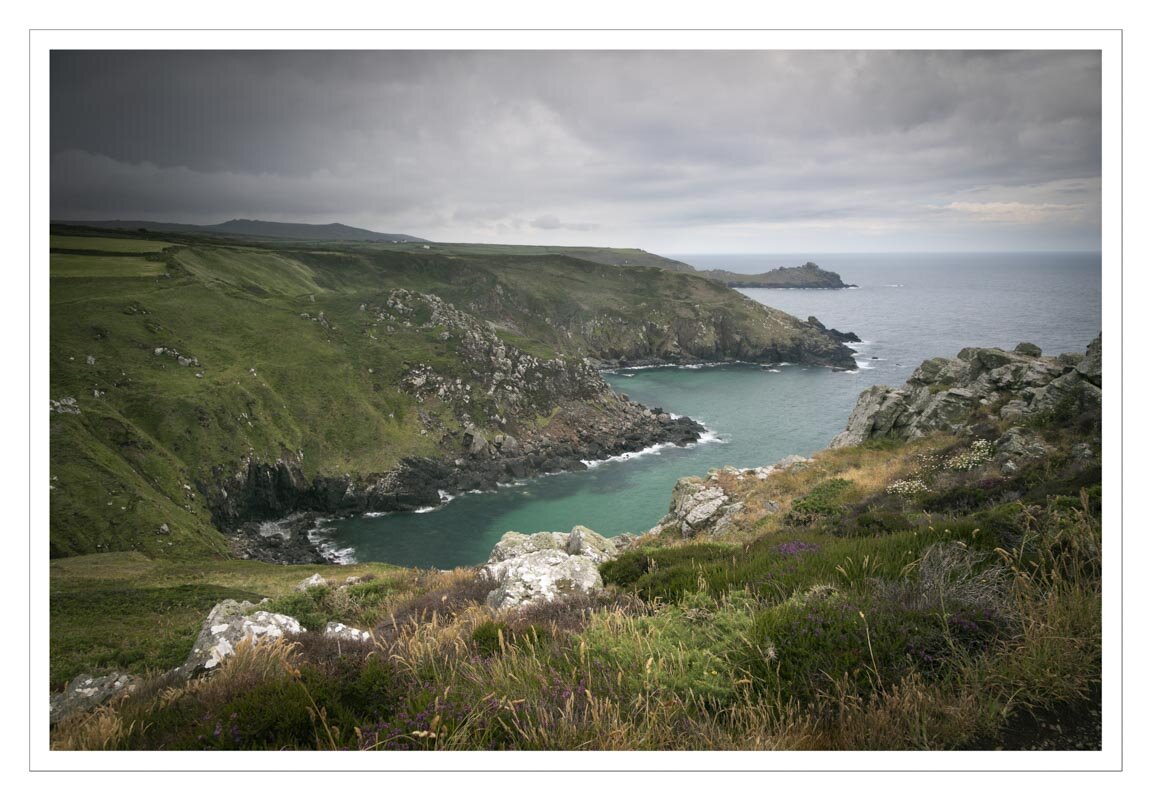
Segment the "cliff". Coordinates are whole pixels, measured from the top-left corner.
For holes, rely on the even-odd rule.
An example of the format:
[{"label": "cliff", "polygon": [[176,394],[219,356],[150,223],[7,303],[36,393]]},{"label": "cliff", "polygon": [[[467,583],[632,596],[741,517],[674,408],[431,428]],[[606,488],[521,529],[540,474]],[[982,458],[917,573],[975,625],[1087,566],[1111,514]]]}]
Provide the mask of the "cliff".
[{"label": "cliff", "polygon": [[827,332],[698,277],[644,266],[619,266],[554,254],[464,253],[400,251],[403,246],[263,244],[229,246],[183,234],[178,243],[158,242],[149,254],[146,240],[91,237],[53,255],[51,334],[51,554],[57,556],[124,550],[171,556],[232,553],[220,530],[294,511],[342,513],[412,509],[437,503],[440,492],[492,487],[499,481],[583,466],[582,462],[662,442],[689,443],[701,427],[652,412],[615,395],[596,369],[605,365],[738,360],[783,361],[851,368],[851,352]]}]

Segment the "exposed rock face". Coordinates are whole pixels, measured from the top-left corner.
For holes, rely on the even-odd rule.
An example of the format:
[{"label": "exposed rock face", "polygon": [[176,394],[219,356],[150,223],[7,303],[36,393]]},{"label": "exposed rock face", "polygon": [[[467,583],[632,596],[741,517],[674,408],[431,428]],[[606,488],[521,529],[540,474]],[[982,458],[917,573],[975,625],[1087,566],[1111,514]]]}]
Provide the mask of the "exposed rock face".
[{"label": "exposed rock face", "polygon": [[234,530],[229,535],[235,555],[242,558],[254,559],[277,564],[322,564],[328,561],[317,546],[309,538],[308,533],[316,526],[316,515],[300,512],[278,520],[246,523]]},{"label": "exposed rock face", "polygon": [[1087,354],[1074,366],[1067,357],[1043,358],[1034,344],[1023,343],[1011,352],[993,348],[964,348],[955,359],[936,358],[925,361],[900,390],[878,385],[862,392],[850,417],[847,428],[833,440],[830,447],[844,447],[877,437],[915,438],[933,432],[969,435],[980,411],[1000,421],[1024,420],[1033,415],[1070,409],[1083,410],[1099,409],[1101,398],[1101,337],[1097,337],[1089,346]]},{"label": "exposed rock face", "polygon": [[487,603],[497,609],[510,608],[540,601],[549,601],[566,595],[591,593],[603,587],[597,565],[614,557],[618,549],[612,541],[582,526],[577,526],[570,532],[541,532],[529,535],[513,532],[506,533],[493,549],[489,561],[482,569],[486,576],[501,584],[487,596]]},{"label": "exposed rock face", "polygon": [[819,319],[814,316],[807,317],[807,323],[822,332],[826,333],[838,341],[844,343],[857,343],[862,341],[854,332],[842,332],[836,329],[828,329]]},{"label": "exposed rock face", "polygon": [[[704,426],[689,419],[657,413],[616,394],[592,364],[582,359],[541,359],[502,341],[492,325],[461,311],[434,295],[394,290],[382,305],[363,303],[362,310],[377,322],[438,330],[454,345],[467,376],[449,376],[424,363],[409,366],[400,385],[420,403],[451,407],[456,424],[429,417],[427,435],[437,437],[444,458],[407,458],[387,474],[306,477],[298,454],[287,453],[273,464],[249,458],[235,468],[216,467],[212,480],[199,487],[208,502],[214,524],[225,530],[238,529],[239,555],[275,562],[323,562],[302,531],[281,525],[282,538],[242,522],[275,519],[303,510],[329,514],[404,511],[440,504],[442,493],[494,489],[498,484],[545,473],[585,469],[585,463],[663,443],[685,445],[698,440]],[[472,419],[478,407],[491,410],[487,420]]]},{"label": "exposed rock face", "polygon": [[234,600],[225,600],[216,605],[207,616],[191,652],[184,664],[176,670],[189,677],[217,666],[226,658],[235,652],[235,646],[246,639],[255,641],[279,639],[286,635],[300,633],[306,630],[297,620],[289,616],[265,611],[249,612],[256,606],[250,602],[238,602]]},{"label": "exposed rock face", "polygon": [[[679,479],[674,487],[668,513],[647,533],[656,535],[669,527],[676,527],[684,538],[705,535],[722,535],[732,530],[738,515],[745,507],[744,502],[734,500],[723,487],[724,481],[764,480],[777,471],[802,469],[811,459],[792,454],[773,465],[742,470],[732,467],[710,471],[706,478],[692,476]],[[775,511],[779,505],[769,500],[764,506],[765,511]]]},{"label": "exposed rock face", "polygon": [[661,530],[672,525],[678,526],[681,536],[690,537],[705,529],[715,531],[726,528],[724,521],[735,511],[727,494],[719,485],[698,477],[692,476],[679,479],[674,487],[668,514],[658,523],[654,530]]},{"label": "exposed rock face", "polygon": [[140,679],[129,674],[113,673],[108,675],[96,677],[86,674],[79,675],[70,682],[62,693],[52,695],[50,699],[50,723],[54,724],[67,717],[93,708],[135,690]]}]

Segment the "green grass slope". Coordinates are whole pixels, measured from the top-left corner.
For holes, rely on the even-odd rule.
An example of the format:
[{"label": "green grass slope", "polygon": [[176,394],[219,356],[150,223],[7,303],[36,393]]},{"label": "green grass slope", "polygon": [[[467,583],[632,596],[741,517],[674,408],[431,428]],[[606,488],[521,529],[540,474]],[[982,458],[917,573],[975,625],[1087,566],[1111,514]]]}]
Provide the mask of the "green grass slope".
[{"label": "green grass slope", "polygon": [[[79,670],[135,669],[151,676],[138,691],[100,712],[63,722],[52,734],[55,748],[450,750],[466,749],[909,750],[1015,747],[1097,748],[1101,670],[1101,543],[1099,454],[1083,451],[1094,437],[1037,419],[1031,431],[1046,444],[1046,455],[1007,473],[983,444],[941,435],[906,443],[885,440],[819,453],[812,462],[759,479],[721,471],[718,481],[745,505],[734,529],[722,537],[651,536],[600,569],[609,589],[601,597],[568,599],[500,613],[483,604],[491,584],[470,569],[437,574],[357,565],[374,576],[368,584],[297,592],[290,587],[311,569],[228,562],[202,568],[126,554],[57,560],[53,566],[53,675],[56,682]],[[224,595],[239,598],[271,597],[265,608],[294,615],[311,629],[332,618],[373,631],[372,643],[342,646],[307,633],[276,646],[246,650],[205,681],[176,686],[159,674],[183,660],[199,617]],[[338,578],[351,568],[326,568]]]},{"label": "green grass slope", "polygon": [[[813,360],[842,358],[838,345],[807,325],[698,277],[647,267],[617,267],[560,255],[450,255],[334,245],[281,247],[222,245],[180,236],[160,254],[106,256],[132,250],[119,238],[53,255],[51,286],[51,556],[130,550],[157,556],[225,554],[227,545],[212,525],[205,494],[218,483],[214,468],[237,469],[244,459],[270,464],[284,459],[299,465],[306,477],[379,475],[395,468],[404,457],[441,457],[452,451],[443,438],[459,424],[462,411],[481,421],[503,417],[499,403],[478,393],[466,410],[432,399],[426,404],[402,389],[401,380],[413,364],[426,365],[448,379],[471,380],[473,366],[464,364],[452,335],[423,319],[387,322],[375,314],[398,288],[435,294],[492,326],[504,341],[540,358],[696,358],[728,353],[734,358],[771,348],[811,350]],[[518,420],[507,425],[532,426],[548,421]]]}]

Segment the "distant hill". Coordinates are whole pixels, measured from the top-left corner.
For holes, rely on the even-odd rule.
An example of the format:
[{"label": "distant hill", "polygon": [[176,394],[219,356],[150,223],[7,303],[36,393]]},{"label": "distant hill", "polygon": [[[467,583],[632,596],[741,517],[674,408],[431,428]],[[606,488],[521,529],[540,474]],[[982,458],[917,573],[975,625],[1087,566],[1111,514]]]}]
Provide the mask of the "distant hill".
[{"label": "distant hill", "polygon": [[845,284],[837,273],[821,269],[815,263],[809,262],[799,267],[779,267],[775,270],[757,274],[744,274],[723,270],[707,270],[697,272],[703,277],[723,283],[732,288],[829,288],[833,289],[853,287],[855,284]]},{"label": "distant hill", "polygon": [[137,231],[141,229],[158,232],[183,232],[248,237],[303,240],[348,241],[424,242],[428,240],[404,234],[377,232],[336,223],[322,225],[298,223],[287,223],[242,219],[234,219],[226,222],[212,225],[198,225],[149,221],[127,220],[93,221],[52,221],[56,224],[83,227]]}]

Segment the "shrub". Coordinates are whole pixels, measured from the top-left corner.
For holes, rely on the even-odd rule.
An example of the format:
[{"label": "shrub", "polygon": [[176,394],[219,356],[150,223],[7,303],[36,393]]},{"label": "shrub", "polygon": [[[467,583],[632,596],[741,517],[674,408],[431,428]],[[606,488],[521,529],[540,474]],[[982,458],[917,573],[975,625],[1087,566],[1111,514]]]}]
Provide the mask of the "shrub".
[{"label": "shrub", "polygon": [[893,512],[877,511],[865,511],[856,516],[849,532],[857,536],[869,536],[876,537],[912,528],[911,523],[905,515]]},{"label": "shrub", "polygon": [[479,654],[488,657],[501,653],[502,643],[505,639],[504,633],[506,629],[505,624],[495,621],[489,620],[483,622],[474,628],[471,635],[472,644]]},{"label": "shrub", "polygon": [[845,509],[838,502],[843,493],[854,483],[845,479],[835,478],[826,480],[818,484],[805,496],[793,501],[791,510],[784,516],[784,522],[789,525],[805,526],[840,516]]},{"label": "shrub", "polygon": [[900,680],[914,668],[929,665],[940,658],[945,631],[936,614],[891,609],[876,605],[869,607],[833,592],[802,593],[757,615],[750,630],[745,663],[756,687],[767,695],[808,705],[836,684],[866,696]]},{"label": "shrub", "polygon": [[669,696],[697,699],[715,708],[735,698],[741,674],[736,656],[746,648],[745,635],[752,621],[753,599],[746,592],[735,592],[718,600],[702,593],[685,595],[678,605],[662,607],[653,614],[645,617],[630,617],[616,613],[598,613],[580,636],[581,648],[590,664],[597,665],[596,674],[604,678],[600,691],[631,698],[638,694],[657,698]]},{"label": "shrub", "polygon": [[601,565],[600,570],[605,582],[632,589],[641,597],[649,601],[657,599],[672,600],[698,589],[701,572],[719,563],[729,561],[738,550],[730,545],[711,543],[699,543],[679,547],[645,550],[626,553],[621,557]]}]

